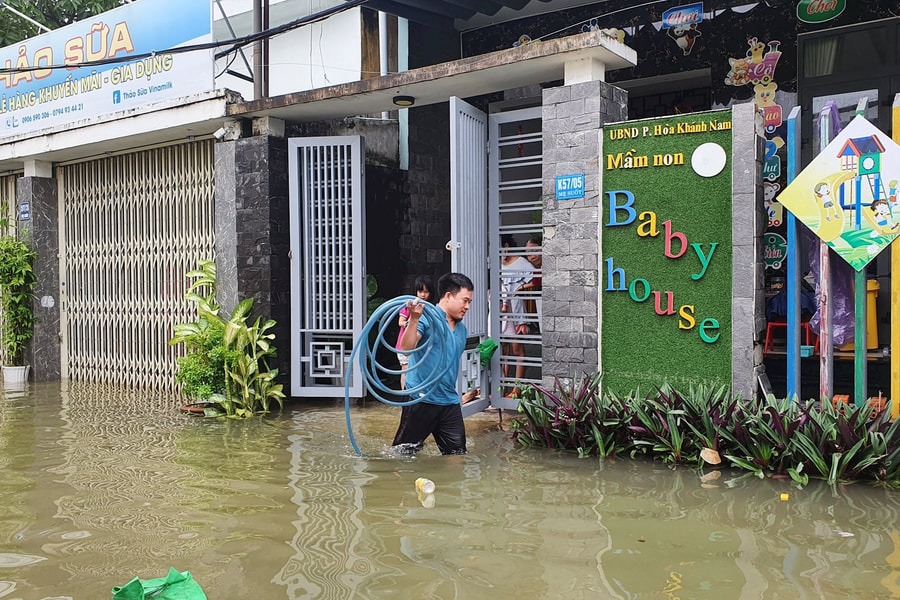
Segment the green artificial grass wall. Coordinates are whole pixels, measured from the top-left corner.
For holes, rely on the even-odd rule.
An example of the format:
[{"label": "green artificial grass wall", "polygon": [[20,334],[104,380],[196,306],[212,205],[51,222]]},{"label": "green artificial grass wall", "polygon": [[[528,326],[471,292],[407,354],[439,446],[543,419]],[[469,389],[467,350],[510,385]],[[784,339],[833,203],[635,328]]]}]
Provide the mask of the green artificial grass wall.
[{"label": "green artificial grass wall", "polygon": [[[605,125],[602,135],[603,191],[600,201],[600,240],[601,366],[604,387],[616,391],[647,390],[666,381],[678,386],[731,382],[732,201],[731,111],[715,111]],[[699,145],[714,142],[725,151],[725,166],[716,176],[702,177],[692,166],[692,156]],[[714,160],[700,160],[700,170]]]}]

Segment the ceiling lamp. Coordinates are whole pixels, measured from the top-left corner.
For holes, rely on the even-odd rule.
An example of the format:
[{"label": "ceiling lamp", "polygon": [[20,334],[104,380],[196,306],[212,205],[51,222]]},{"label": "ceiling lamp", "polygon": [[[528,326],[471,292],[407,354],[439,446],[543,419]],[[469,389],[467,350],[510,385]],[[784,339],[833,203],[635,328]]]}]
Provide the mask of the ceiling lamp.
[{"label": "ceiling lamp", "polygon": [[398,95],[393,98],[393,104],[400,107],[409,107],[415,104],[415,99],[413,96],[405,95]]}]

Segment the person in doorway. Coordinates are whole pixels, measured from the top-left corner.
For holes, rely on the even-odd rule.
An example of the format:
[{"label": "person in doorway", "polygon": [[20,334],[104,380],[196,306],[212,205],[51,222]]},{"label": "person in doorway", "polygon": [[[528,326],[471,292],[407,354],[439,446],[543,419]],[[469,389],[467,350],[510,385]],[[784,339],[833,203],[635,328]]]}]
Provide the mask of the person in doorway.
[{"label": "person in doorway", "polygon": [[[521,395],[517,383],[525,377],[525,366],[524,362],[525,352],[524,345],[515,339],[528,333],[528,328],[523,297],[519,293],[522,286],[532,281],[534,268],[530,262],[521,256],[512,253],[510,249],[516,246],[515,238],[508,233],[501,236],[502,255],[500,276],[501,282],[501,339],[507,339],[503,344],[503,354],[508,357],[513,357],[515,385],[507,397],[517,398]],[[509,363],[504,360],[503,377],[507,379]]]},{"label": "person in doorway", "polygon": [[[423,301],[429,301],[433,296],[433,282],[430,276],[426,275],[419,275],[414,282],[414,288],[416,297]],[[401,341],[407,326],[410,314],[408,307],[405,306],[400,309],[398,318],[399,332],[395,348],[401,351]],[[403,352],[396,352],[402,372],[400,379],[400,385],[401,389],[405,389],[405,372],[408,366],[409,359],[409,355]]]},{"label": "person in doorway", "polygon": [[530,237],[526,242],[527,259],[532,266],[534,270],[531,280],[520,288],[525,291],[538,292],[536,298],[530,299],[525,302],[526,311],[529,316],[536,316],[538,323],[538,331],[541,331],[542,307],[540,292],[542,288],[542,242],[540,238],[534,237]]},{"label": "person in doorway", "polygon": [[[421,393],[421,402],[403,407],[399,425],[392,444],[402,453],[414,453],[420,450],[428,436],[432,435],[442,455],[466,454],[466,437],[461,408],[461,400],[456,387],[461,357],[466,345],[467,329],[462,320],[472,302],[474,285],[468,277],[459,273],[448,273],[439,278],[437,312],[447,319],[450,336],[441,346],[434,346],[430,352],[411,354],[406,380],[408,390],[417,388],[438,373],[428,389]],[[440,334],[439,324],[430,322],[430,316],[424,315],[424,303],[408,301],[409,318],[400,343],[400,349],[408,351],[429,343],[433,336]],[[442,346],[443,352],[434,351]]]}]

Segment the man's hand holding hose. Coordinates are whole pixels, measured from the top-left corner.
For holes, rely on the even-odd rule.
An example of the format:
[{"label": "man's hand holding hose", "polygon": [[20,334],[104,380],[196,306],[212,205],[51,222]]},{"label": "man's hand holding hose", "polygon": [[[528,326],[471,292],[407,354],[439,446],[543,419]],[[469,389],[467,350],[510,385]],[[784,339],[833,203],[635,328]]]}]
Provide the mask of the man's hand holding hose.
[{"label": "man's hand holding hose", "polygon": [[400,350],[409,351],[415,349],[421,337],[417,329],[419,318],[423,315],[425,308],[425,303],[420,303],[419,298],[415,298],[406,302],[406,306],[409,312],[406,328],[400,341]]}]

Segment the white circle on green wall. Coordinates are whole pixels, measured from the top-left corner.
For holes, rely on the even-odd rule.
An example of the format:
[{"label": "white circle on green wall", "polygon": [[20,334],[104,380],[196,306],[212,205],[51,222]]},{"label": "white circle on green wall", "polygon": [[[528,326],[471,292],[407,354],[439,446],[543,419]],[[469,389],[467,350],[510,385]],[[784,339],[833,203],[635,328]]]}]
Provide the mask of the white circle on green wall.
[{"label": "white circle on green wall", "polygon": [[727,159],[726,151],[719,144],[712,142],[708,142],[697,147],[692,154],[691,159],[691,165],[694,171],[699,175],[706,178],[715,176],[719,174],[725,166]]}]

